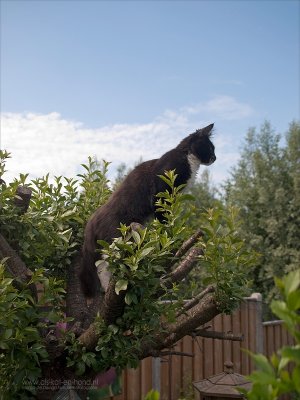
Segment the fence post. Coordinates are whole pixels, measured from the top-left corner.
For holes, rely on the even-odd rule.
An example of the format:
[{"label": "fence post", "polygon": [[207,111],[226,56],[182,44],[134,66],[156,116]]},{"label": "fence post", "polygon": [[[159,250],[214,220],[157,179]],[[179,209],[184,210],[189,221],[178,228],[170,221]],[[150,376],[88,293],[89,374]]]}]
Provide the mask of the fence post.
[{"label": "fence post", "polygon": [[159,357],[153,357],[152,360],[152,388],[160,393],[161,389],[161,358]]},{"label": "fence post", "polygon": [[259,293],[252,293],[251,298],[256,300],[256,319],[255,323],[256,329],[256,341],[255,352],[259,353],[263,353],[264,351],[264,334],[263,329],[262,308],[262,295]]}]

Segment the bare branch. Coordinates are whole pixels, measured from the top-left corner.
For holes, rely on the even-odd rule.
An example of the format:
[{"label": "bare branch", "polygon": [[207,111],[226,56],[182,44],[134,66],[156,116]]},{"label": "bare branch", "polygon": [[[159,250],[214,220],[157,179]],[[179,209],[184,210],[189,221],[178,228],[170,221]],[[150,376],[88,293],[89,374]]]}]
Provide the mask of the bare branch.
[{"label": "bare branch", "polygon": [[14,202],[15,206],[19,208],[22,214],[24,214],[27,210],[28,209],[32,193],[32,190],[27,186],[18,186],[14,200]]},{"label": "bare branch", "polygon": [[229,332],[208,331],[205,329],[198,329],[196,330],[189,335],[193,337],[201,336],[201,337],[217,339],[224,340],[239,341],[243,341],[244,339],[244,335],[240,333],[238,334],[234,334],[231,332]]},{"label": "bare branch", "polygon": [[186,240],[178,250],[175,255],[175,257],[179,258],[183,256],[197,241],[199,238],[203,236],[203,232],[199,229],[187,240]]},{"label": "bare branch", "polygon": [[192,353],[182,352],[170,350],[171,351],[153,351],[151,354],[152,357],[158,357],[173,356],[179,356],[194,357],[194,354]]}]

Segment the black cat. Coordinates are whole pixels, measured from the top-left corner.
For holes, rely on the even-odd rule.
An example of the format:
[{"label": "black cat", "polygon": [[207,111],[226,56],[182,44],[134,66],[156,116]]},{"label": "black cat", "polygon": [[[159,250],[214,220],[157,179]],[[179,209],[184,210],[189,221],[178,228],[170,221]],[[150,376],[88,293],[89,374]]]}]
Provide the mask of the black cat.
[{"label": "black cat", "polygon": [[[175,170],[177,177],[175,182],[177,186],[184,184],[190,185],[195,178],[200,165],[211,165],[216,159],[214,151],[214,146],[210,139],[213,128],[213,124],[200,129],[183,139],[177,147],[165,153],[162,157],[144,162],[132,170],[104,205],[97,209],[88,222],[85,229],[84,243],[82,253],[82,263],[80,273],[81,286],[86,297],[94,297],[100,285],[95,264],[102,256],[95,251],[97,246],[97,240],[103,240],[110,242],[119,235],[120,222],[129,226],[133,221],[142,224],[150,217],[154,216],[160,219],[161,215],[155,211],[156,194],[167,189],[167,185],[158,176],[169,170]],[[103,282],[100,275],[102,286],[106,286]]]}]

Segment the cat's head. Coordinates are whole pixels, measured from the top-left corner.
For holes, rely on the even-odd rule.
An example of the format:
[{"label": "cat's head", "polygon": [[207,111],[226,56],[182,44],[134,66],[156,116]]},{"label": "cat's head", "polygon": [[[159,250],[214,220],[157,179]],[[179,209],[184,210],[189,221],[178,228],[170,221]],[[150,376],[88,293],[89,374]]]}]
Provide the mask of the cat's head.
[{"label": "cat's head", "polygon": [[187,152],[196,156],[202,165],[210,165],[216,161],[215,148],[211,140],[212,130],[215,124],[211,124],[201,129],[197,130],[182,141],[179,146],[184,147]]}]

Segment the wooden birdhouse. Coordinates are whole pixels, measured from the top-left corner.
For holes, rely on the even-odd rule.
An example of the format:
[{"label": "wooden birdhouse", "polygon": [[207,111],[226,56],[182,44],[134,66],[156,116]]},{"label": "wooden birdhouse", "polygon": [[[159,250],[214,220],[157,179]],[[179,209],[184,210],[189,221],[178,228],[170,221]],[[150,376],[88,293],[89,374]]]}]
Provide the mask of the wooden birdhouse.
[{"label": "wooden birdhouse", "polygon": [[233,372],[233,362],[226,362],[224,365],[224,372],[208,378],[198,382],[194,382],[193,385],[198,392],[200,392],[200,400],[217,400],[240,399],[245,399],[244,395],[237,390],[237,388],[242,388],[248,391],[251,389],[252,384],[243,376],[239,374]]}]

